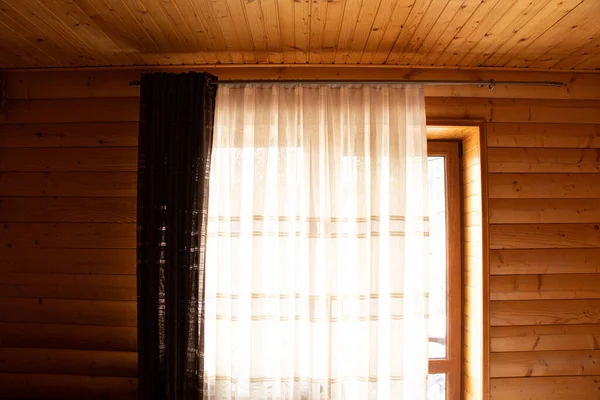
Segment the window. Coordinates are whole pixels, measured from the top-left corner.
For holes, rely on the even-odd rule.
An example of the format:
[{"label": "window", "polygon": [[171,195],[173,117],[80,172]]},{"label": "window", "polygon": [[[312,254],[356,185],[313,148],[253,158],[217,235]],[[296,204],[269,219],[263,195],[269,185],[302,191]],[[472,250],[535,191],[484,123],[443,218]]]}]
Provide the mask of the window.
[{"label": "window", "polygon": [[461,260],[460,252],[461,238],[458,150],[458,142],[435,142],[428,142],[428,168],[430,229],[429,290],[429,355],[428,400],[455,400],[460,398],[461,362]]}]

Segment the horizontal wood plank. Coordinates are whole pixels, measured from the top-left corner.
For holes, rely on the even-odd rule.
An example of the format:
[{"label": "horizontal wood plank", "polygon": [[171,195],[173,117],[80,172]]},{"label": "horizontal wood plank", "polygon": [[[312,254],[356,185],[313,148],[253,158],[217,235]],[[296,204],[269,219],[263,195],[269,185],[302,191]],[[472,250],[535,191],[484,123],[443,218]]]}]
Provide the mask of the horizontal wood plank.
[{"label": "horizontal wood plank", "polygon": [[[514,81],[531,80],[531,72],[495,70],[412,68],[401,67],[395,68],[370,66],[359,68],[348,68],[344,66],[300,65],[290,67],[277,65],[270,68],[241,65],[234,67],[214,65],[204,65],[197,67],[187,65],[178,67],[170,66],[172,72],[186,72],[191,69],[207,71],[223,79],[377,79],[388,80],[392,79],[471,80],[505,80]],[[139,97],[139,86],[131,86],[128,82],[140,79],[140,73],[157,70],[151,67],[134,69],[62,71],[12,71],[7,74],[7,98],[20,99],[113,97]],[[536,80],[558,81],[569,82],[562,88],[497,85],[492,92],[487,87],[465,86],[425,86],[425,96],[448,97],[479,97],[541,99],[598,99],[598,93],[594,90],[598,85],[598,75],[593,73],[557,72],[537,72]]]},{"label": "horizontal wood plank", "polygon": [[137,326],[137,302],[133,301],[78,300],[52,299],[4,298],[0,303],[0,320],[6,322],[27,322],[84,325],[114,326],[133,327]]},{"label": "horizontal wood plank", "polygon": [[136,224],[68,223],[1,223],[0,228],[0,245],[9,251],[13,248],[109,248],[136,249]]},{"label": "horizontal wood plank", "polygon": [[529,301],[490,301],[490,326],[529,325],[585,324],[593,324],[600,323],[600,300],[533,300]]},{"label": "horizontal wood plank", "polygon": [[137,300],[136,285],[136,277],[132,275],[66,274],[22,273],[0,273],[0,297],[22,297],[45,298],[73,299],[108,300],[126,300],[133,301]]},{"label": "horizontal wood plank", "polygon": [[491,300],[526,300],[549,299],[593,299],[600,298],[600,274],[575,274],[561,275],[554,274],[550,275],[496,275],[490,277],[490,296]]},{"label": "horizontal wood plank", "polygon": [[15,197],[19,196],[26,197],[55,196],[96,197],[132,197],[136,195],[137,172],[44,172],[42,173],[0,173],[0,197]]},{"label": "horizontal wood plank", "polygon": [[102,351],[58,349],[14,348],[0,347],[0,373],[60,374],[69,375],[127,377],[137,378],[137,352],[124,352]]},{"label": "horizontal wood plank", "polygon": [[600,395],[600,388],[597,383],[600,382],[600,376],[580,376],[576,377],[537,377],[515,378],[499,378],[491,379],[490,390],[492,399],[538,400],[597,400]]},{"label": "horizontal wood plank", "polygon": [[558,149],[536,148],[490,148],[488,151],[488,171],[491,173],[595,173],[600,172],[600,149]]},{"label": "horizontal wood plank", "polygon": [[11,197],[9,198],[0,198],[0,222],[95,222],[118,223],[135,223],[137,202],[135,197],[44,197]]},{"label": "horizontal wood plank", "polygon": [[65,325],[49,323],[28,323],[0,322],[0,347],[19,347],[57,349],[96,350],[137,352],[137,329],[133,327],[103,326]]},{"label": "horizontal wood plank", "polygon": [[104,377],[50,374],[31,374],[9,373],[0,373],[0,393],[8,399],[25,399],[29,400],[36,399],[79,399],[83,398],[93,400],[107,399],[116,400],[129,400],[137,398],[137,379],[133,378],[113,377]]},{"label": "horizontal wood plank", "polygon": [[8,100],[5,105],[3,111],[0,115],[0,124],[33,123],[56,123],[124,122],[137,122],[139,118],[139,98],[131,97],[114,97],[109,98],[65,99],[49,99],[26,101],[28,100]]},{"label": "horizontal wood plank", "polygon": [[135,147],[138,143],[138,122],[105,122],[103,123],[59,123],[49,124],[45,123],[37,124],[30,123],[14,124],[0,124],[0,147],[7,148],[40,148],[73,147]]},{"label": "horizontal wood plank", "polygon": [[490,249],[529,248],[585,248],[600,247],[600,224],[504,224],[502,225],[491,225],[489,228],[489,241]]},{"label": "horizontal wood plank", "polygon": [[600,356],[600,350],[574,350],[570,351],[548,351],[526,352],[492,353],[490,357],[490,378],[511,377],[552,376],[575,376],[596,375],[600,375],[600,363],[597,362]]},{"label": "horizontal wood plank", "polygon": [[491,123],[487,125],[487,139],[489,147],[531,147],[554,148],[600,148],[600,125],[580,124],[581,123],[551,124],[513,123]]},{"label": "horizontal wood plank", "polygon": [[[592,100],[558,100],[492,99],[468,97],[462,98],[440,97],[425,97],[427,118],[442,120],[470,119],[499,122],[569,123],[576,119],[579,123],[600,124],[600,101]],[[59,99],[17,100],[8,100],[4,111],[0,116],[0,124],[35,123],[59,123],[72,122],[76,123],[103,122],[136,122],[139,118],[139,99],[135,97],[111,97],[107,98]]]},{"label": "horizontal wood plank", "polygon": [[63,171],[137,171],[138,163],[138,147],[108,147],[86,148],[0,148],[0,172],[30,172]]},{"label": "horizontal wood plank", "polygon": [[490,250],[490,274],[495,275],[526,274],[560,274],[591,273],[600,273],[600,249],[550,249],[536,250],[532,249],[524,250]]},{"label": "horizontal wood plank", "polygon": [[600,199],[490,199],[488,203],[489,217],[490,224],[535,223],[594,223],[600,221]]},{"label": "horizontal wood plank", "polygon": [[0,264],[0,272],[5,273],[63,273],[86,274],[113,274],[136,275],[136,251],[132,249],[72,249],[18,248],[6,249],[1,249]]},{"label": "horizontal wood plank", "polygon": [[600,198],[600,186],[598,183],[599,178],[598,174],[514,174],[511,173],[501,174],[492,173],[488,175],[489,198],[496,198]]},{"label": "horizontal wood plank", "polygon": [[492,352],[549,351],[568,350],[600,350],[600,324],[592,324],[590,325],[566,325],[532,326],[493,327],[490,332],[490,348]]}]

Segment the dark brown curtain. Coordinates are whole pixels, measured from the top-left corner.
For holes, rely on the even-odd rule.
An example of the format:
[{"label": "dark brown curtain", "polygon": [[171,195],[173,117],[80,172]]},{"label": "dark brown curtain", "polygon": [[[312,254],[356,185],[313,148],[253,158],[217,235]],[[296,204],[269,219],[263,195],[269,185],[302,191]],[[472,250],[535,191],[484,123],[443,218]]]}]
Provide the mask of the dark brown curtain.
[{"label": "dark brown curtain", "polygon": [[169,74],[168,73],[142,74],[140,108],[138,194],[138,306],[139,398],[145,400],[185,400],[202,398],[203,342],[202,334],[206,224],[208,200],[208,184],[216,89],[207,85],[207,79],[217,79],[205,73]]}]

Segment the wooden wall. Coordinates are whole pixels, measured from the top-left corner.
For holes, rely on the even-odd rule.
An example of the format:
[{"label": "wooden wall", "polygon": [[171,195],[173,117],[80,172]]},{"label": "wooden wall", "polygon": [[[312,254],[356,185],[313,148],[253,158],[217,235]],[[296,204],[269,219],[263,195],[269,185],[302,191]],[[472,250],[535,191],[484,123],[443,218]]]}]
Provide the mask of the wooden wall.
[{"label": "wooden wall", "polygon": [[600,399],[600,349],[598,340],[600,332],[600,125],[578,124],[574,117],[571,124],[520,124],[508,123],[488,125],[489,208],[491,363],[492,392],[499,398],[557,399]]},{"label": "wooden wall", "polygon": [[[0,114],[0,397],[21,398],[97,398],[134,398],[136,391],[135,214],[136,148],[139,88],[128,86],[128,81],[139,77],[139,71],[6,72],[8,100]],[[490,298],[482,298],[482,310],[489,308],[489,315],[483,315],[482,358],[489,357],[489,366],[482,366],[482,391],[488,384],[492,399],[534,400],[597,399],[600,395],[600,345],[600,228],[600,75],[476,72],[481,77],[560,80],[570,82],[564,89],[536,88],[498,88],[494,91],[470,87],[427,88],[427,118],[452,121],[471,120],[485,121],[488,145],[488,196],[483,192],[482,201],[489,201],[489,268]],[[221,77],[327,77],[354,78],[364,76],[387,78],[408,74],[407,70],[342,68],[307,69],[227,68],[211,70]],[[473,72],[411,71],[411,77],[454,79],[473,78]]]}]

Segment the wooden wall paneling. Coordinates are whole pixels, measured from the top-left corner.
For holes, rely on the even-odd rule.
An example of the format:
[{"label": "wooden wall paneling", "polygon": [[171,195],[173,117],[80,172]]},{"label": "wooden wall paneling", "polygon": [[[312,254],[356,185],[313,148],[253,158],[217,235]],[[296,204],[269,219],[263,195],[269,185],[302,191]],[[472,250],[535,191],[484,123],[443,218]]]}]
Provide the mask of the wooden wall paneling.
[{"label": "wooden wall paneling", "polygon": [[576,350],[600,350],[600,325],[596,324],[590,324],[586,325],[559,325],[537,326],[519,326],[493,327],[491,330],[491,351],[495,353],[512,352],[549,351]]},{"label": "wooden wall paneling", "polygon": [[519,301],[494,301],[490,303],[490,318],[491,326],[534,325],[559,325],[582,324],[596,324],[600,319],[600,300],[541,300]]},{"label": "wooden wall paneling", "polygon": [[11,249],[16,248],[110,248],[123,248],[136,249],[136,224],[81,223],[3,223],[0,227],[0,242],[2,246]]},{"label": "wooden wall paneling", "polygon": [[578,248],[574,249],[516,249],[490,250],[490,271],[492,275],[531,274],[557,274],[600,273],[600,249],[594,248]]},{"label": "wooden wall paneling", "polygon": [[137,301],[82,300],[70,299],[3,298],[0,302],[0,319],[5,322],[24,322],[78,325],[90,325],[135,327],[137,323]]},{"label": "wooden wall paneling", "polygon": [[0,124],[5,123],[48,123],[81,122],[85,123],[94,122],[137,122],[139,118],[139,98],[132,98],[122,97],[109,99],[100,98],[92,99],[73,99],[22,101],[24,100],[9,100],[4,111],[0,116]]},{"label": "wooden wall paneling", "polygon": [[493,148],[489,150],[489,171],[493,173],[502,172],[507,172],[558,173],[593,173],[600,172],[600,149],[558,149],[536,148]]},{"label": "wooden wall paneling", "polygon": [[592,223],[600,221],[600,199],[490,199],[490,222],[497,224],[505,224],[528,223],[534,224],[545,223]]},{"label": "wooden wall paneling", "polygon": [[549,299],[593,299],[600,298],[600,274],[576,274],[562,275],[558,274],[544,275],[499,275],[490,277],[490,290],[491,300],[526,300]]},{"label": "wooden wall paneling", "polygon": [[124,377],[137,378],[137,354],[132,352],[97,351],[83,350],[49,349],[13,348],[0,348],[0,373],[18,373],[51,374],[58,370],[67,375]]},{"label": "wooden wall paneling", "polygon": [[9,399],[38,399],[47,398],[49,393],[59,399],[81,398],[83,392],[86,398],[93,400],[100,399],[131,400],[137,396],[137,379],[126,377],[104,377],[50,374],[37,374],[4,373],[0,375],[0,392]]},{"label": "wooden wall paneling", "polygon": [[600,376],[588,376],[566,377],[556,376],[558,377],[537,377],[515,378],[497,378],[491,380],[491,396],[495,399],[503,399],[554,400],[570,400],[574,399],[583,400],[594,400],[598,398],[600,391],[598,387],[598,383]]},{"label": "wooden wall paneling", "polygon": [[[492,70],[475,70],[469,69],[453,70],[434,68],[413,68],[371,65],[351,68],[333,65],[278,66],[261,64],[253,67],[245,65],[225,66],[221,65],[171,66],[168,71],[176,73],[192,70],[209,72],[223,79],[321,79],[366,79],[473,80],[520,81],[531,80],[558,81],[566,83],[562,88],[538,86],[509,86],[497,85],[492,91],[488,87],[466,86],[425,86],[426,97],[445,97],[505,99],[553,99],[576,100],[598,100],[599,73],[543,72],[536,73],[534,78],[528,72]],[[141,72],[162,71],[154,66],[141,69],[132,69],[128,68],[100,70],[83,69],[27,72],[18,70],[6,72],[7,79],[7,98],[12,99],[42,99],[112,97],[139,97],[139,86],[130,86],[129,82],[140,78]],[[552,131],[563,128],[578,130],[578,125],[567,120],[563,126],[549,125],[543,126]],[[522,124],[517,127],[536,129],[536,125]],[[321,53],[322,58],[334,51],[330,49]],[[328,4],[329,11],[339,3]],[[568,136],[562,139],[568,140]],[[530,138],[535,139],[537,135]]]},{"label": "wooden wall paneling", "polygon": [[134,224],[136,220],[136,209],[137,203],[135,197],[6,197],[0,199],[0,221],[9,222],[31,222],[58,223],[62,222],[95,223],[129,223]]},{"label": "wooden wall paneling", "polygon": [[539,124],[507,123],[492,123],[488,125],[488,142],[490,147],[516,147],[563,148],[567,149],[572,148],[600,148],[600,125],[580,124]]},{"label": "wooden wall paneling", "polygon": [[597,174],[564,174],[560,173],[552,174],[515,174],[511,173],[499,174],[490,173],[488,178],[489,180],[489,193],[490,199],[495,198],[536,198],[543,199],[566,198],[600,198],[600,185],[596,184]]},{"label": "wooden wall paneling", "polygon": [[[464,119],[472,119],[496,122],[549,122],[564,123],[576,118],[583,123],[600,123],[600,101],[586,100],[553,101],[537,100],[527,101],[523,99],[514,100],[500,99],[466,98],[457,99],[438,97],[426,97],[426,116],[431,119],[459,120]],[[18,100],[8,100],[4,114],[0,114],[0,123],[51,123],[74,122],[136,122],[139,116],[139,99],[132,97],[115,98],[65,99],[56,100],[42,99],[30,101]]]},{"label": "wooden wall paneling", "polygon": [[[137,147],[138,135],[138,122],[127,122],[87,123],[78,123],[34,124],[29,123],[15,124],[0,124],[0,151],[10,152],[6,148],[21,148],[70,147],[74,148],[87,147]],[[25,151],[21,149],[17,151]]]},{"label": "wooden wall paneling", "polygon": [[[137,329],[133,327],[101,326],[95,325],[73,325],[49,323],[5,322],[0,322],[0,346],[6,348],[25,348],[86,350],[115,351],[137,353]],[[55,371],[61,371],[58,367]]]},{"label": "wooden wall paneling", "polygon": [[117,300],[136,301],[136,275],[130,275],[71,274],[41,273],[26,273],[14,272],[12,273],[3,273],[0,277],[0,297],[43,298],[105,300]]},{"label": "wooden wall paneling", "polygon": [[137,171],[137,147],[98,147],[94,148],[0,148],[0,172],[29,172],[52,171]]},{"label": "wooden wall paneling", "polygon": [[600,370],[600,364],[596,362],[600,356],[600,350],[574,350],[570,351],[559,351],[514,352],[496,353],[492,353],[491,358],[491,378],[534,376],[570,376],[597,375]]},{"label": "wooden wall paneling", "polygon": [[519,248],[591,248],[600,247],[600,226],[595,224],[504,224],[502,225],[492,225],[490,228],[490,249]]},{"label": "wooden wall paneling", "polygon": [[137,172],[39,172],[33,173],[11,172],[9,173],[0,173],[0,196],[21,196],[28,197],[51,196],[100,197],[128,197],[135,196],[136,192]]},{"label": "wooden wall paneling", "polygon": [[136,253],[130,249],[91,249],[21,248],[23,249],[13,248],[9,251],[2,248],[0,262],[0,272],[5,273],[13,272],[20,273],[28,273],[103,274],[129,275],[136,274]]}]

